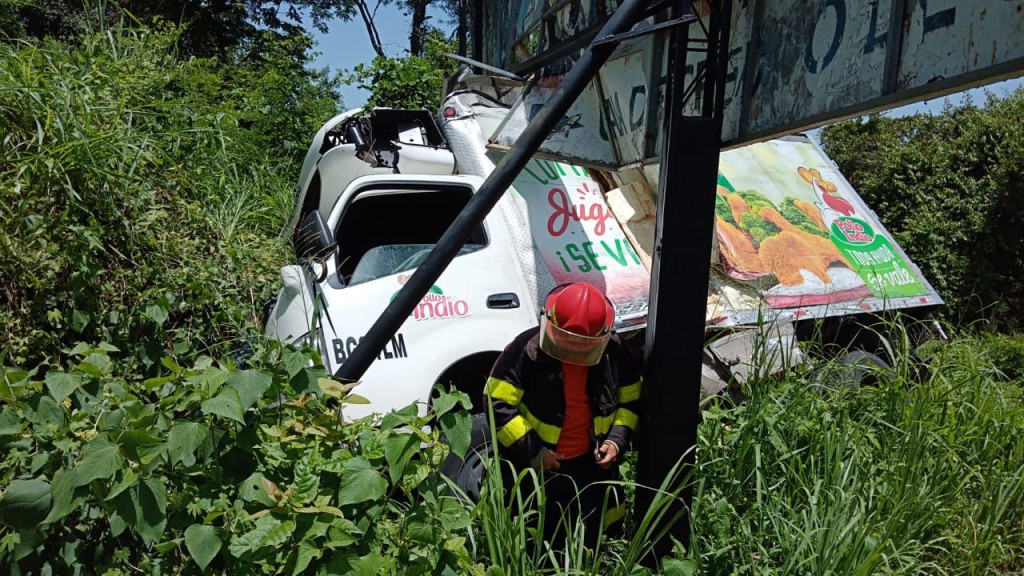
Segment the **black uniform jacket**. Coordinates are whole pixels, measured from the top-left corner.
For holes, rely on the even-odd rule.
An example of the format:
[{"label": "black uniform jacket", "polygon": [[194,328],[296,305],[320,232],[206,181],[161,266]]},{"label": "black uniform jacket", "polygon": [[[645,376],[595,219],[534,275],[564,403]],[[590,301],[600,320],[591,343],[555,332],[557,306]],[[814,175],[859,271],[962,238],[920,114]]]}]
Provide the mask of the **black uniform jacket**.
[{"label": "black uniform jacket", "polygon": [[[493,409],[496,432],[502,454],[520,466],[536,465],[543,447],[554,450],[557,445],[565,415],[565,400],[561,362],[539,349],[539,328],[535,327],[520,334],[506,348],[496,362],[485,387],[485,397]],[[586,387],[592,415],[591,436],[597,444],[606,439],[616,442],[620,455],[624,452],[638,426],[642,384],[639,364],[618,334],[613,334],[600,362],[589,368]]]}]

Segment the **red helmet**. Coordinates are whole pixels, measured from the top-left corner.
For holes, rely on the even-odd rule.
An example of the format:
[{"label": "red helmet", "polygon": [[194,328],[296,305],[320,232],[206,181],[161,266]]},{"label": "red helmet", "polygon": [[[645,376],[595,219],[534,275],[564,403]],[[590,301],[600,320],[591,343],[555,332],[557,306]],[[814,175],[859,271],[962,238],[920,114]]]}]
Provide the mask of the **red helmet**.
[{"label": "red helmet", "polygon": [[614,309],[600,289],[586,281],[558,286],[548,295],[541,321],[540,346],[544,352],[562,361],[580,365],[590,366],[598,363],[610,338],[614,321]]}]

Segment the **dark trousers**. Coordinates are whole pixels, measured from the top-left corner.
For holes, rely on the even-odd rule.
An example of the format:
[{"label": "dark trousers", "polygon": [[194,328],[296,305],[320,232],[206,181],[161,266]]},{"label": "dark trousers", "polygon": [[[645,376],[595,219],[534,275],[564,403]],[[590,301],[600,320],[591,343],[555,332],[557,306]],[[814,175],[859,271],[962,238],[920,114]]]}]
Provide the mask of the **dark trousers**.
[{"label": "dark trousers", "polygon": [[[617,467],[602,469],[596,465],[594,455],[589,453],[561,462],[559,470],[546,471],[542,475],[544,481],[545,503],[543,536],[556,549],[564,547],[567,533],[574,533],[578,520],[582,517],[584,546],[592,549],[596,548],[600,534],[619,527],[624,508],[621,487],[616,484],[606,484],[602,482],[617,481],[619,476]],[[524,482],[519,490],[532,490],[532,483]]]}]

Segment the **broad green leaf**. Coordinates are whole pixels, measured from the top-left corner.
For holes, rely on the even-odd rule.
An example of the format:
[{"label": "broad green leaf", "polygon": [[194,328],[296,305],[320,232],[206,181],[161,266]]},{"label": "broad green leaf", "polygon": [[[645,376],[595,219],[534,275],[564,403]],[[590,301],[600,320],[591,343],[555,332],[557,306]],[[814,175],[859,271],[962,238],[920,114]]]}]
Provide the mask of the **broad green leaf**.
[{"label": "broad green leaf", "polygon": [[171,465],[180,462],[186,466],[193,466],[196,461],[196,453],[209,433],[209,429],[207,425],[195,422],[181,421],[174,424],[168,436],[168,458]]},{"label": "broad green leaf", "polygon": [[77,342],[75,346],[72,349],[64,351],[70,356],[83,356],[91,352],[95,349],[92,346],[84,342]]},{"label": "broad green leaf", "polygon": [[375,576],[381,573],[385,565],[384,559],[379,552],[374,551],[364,556],[359,558],[352,564],[354,569],[353,576]]},{"label": "broad green leaf", "polygon": [[294,350],[288,350],[284,352],[284,357],[285,365],[289,378],[293,377],[309,364],[310,360],[306,354],[300,351]]},{"label": "broad green leaf", "polygon": [[265,478],[261,473],[255,472],[246,479],[242,483],[239,487],[239,497],[244,502],[256,502],[266,506],[271,506],[275,505],[275,501],[269,496],[263,486]]},{"label": "broad green leaf", "polygon": [[438,542],[439,539],[436,527],[420,521],[410,521],[407,526],[407,533],[410,539],[423,544],[432,545]]},{"label": "broad green leaf", "polygon": [[13,480],[5,487],[3,496],[0,500],[0,521],[16,528],[34,528],[47,516],[51,506],[51,485],[43,479],[37,478],[29,480]]},{"label": "broad green leaf", "polygon": [[343,398],[343,404],[358,405],[366,405],[370,404],[370,400],[360,395],[353,394],[349,394]]},{"label": "broad green leaf", "polygon": [[308,566],[311,561],[320,558],[322,554],[322,550],[317,546],[304,539],[299,545],[295,553],[294,559],[295,563],[292,572],[292,576],[300,576]]},{"label": "broad green leaf", "polygon": [[318,471],[319,469],[319,454],[315,449],[307,452],[305,456],[294,465],[294,488],[293,499],[297,502],[302,503],[311,501],[318,493],[320,480]]},{"label": "broad green leaf", "polygon": [[74,367],[76,371],[95,377],[100,377],[109,373],[112,368],[112,363],[110,362],[109,357],[104,354],[91,353]]},{"label": "broad green leaf", "polygon": [[441,416],[439,420],[439,424],[442,432],[445,436],[453,452],[460,458],[464,458],[470,446],[472,429],[472,417],[470,412],[461,410],[447,413]]},{"label": "broad green leaf", "polygon": [[235,536],[229,544],[229,550],[233,556],[241,558],[250,553],[266,547],[274,547],[288,541],[295,528],[295,523],[290,520],[282,522],[267,514],[257,520],[255,527],[247,533]]},{"label": "broad green leaf", "polygon": [[179,547],[183,542],[183,538],[176,538],[171,540],[165,541],[155,545],[154,548],[156,551],[162,554],[168,554]]},{"label": "broad green leaf", "polygon": [[465,410],[469,411],[472,407],[472,402],[468,394],[457,390],[447,392],[442,392],[431,401],[431,410],[435,416],[440,416],[448,412],[457,406],[461,406]]},{"label": "broad green leaf", "polygon": [[197,524],[193,524],[185,530],[185,543],[186,547],[193,559],[199,566],[201,570],[204,570],[219,552],[223,544],[215,527]]},{"label": "broad green leaf", "polygon": [[90,321],[90,316],[86,313],[76,309],[72,313],[71,328],[80,335]]},{"label": "broad green leaf", "polygon": [[338,518],[333,520],[328,531],[328,538],[325,546],[329,548],[341,548],[349,546],[359,541],[364,532],[352,522],[344,518]]},{"label": "broad green leaf", "polygon": [[75,487],[85,485],[96,479],[110,479],[122,467],[123,458],[116,445],[110,443],[106,436],[99,436],[87,445],[84,451],[85,455],[75,468]]},{"label": "broad green leaf", "polygon": [[26,415],[26,419],[41,427],[53,426],[56,428],[61,429],[68,425],[68,412],[51,397],[47,396],[40,396],[34,406],[31,414]]},{"label": "broad green leaf", "polygon": [[58,371],[52,371],[47,373],[45,380],[46,387],[51,396],[59,403],[69,396],[74,390],[82,385],[82,377],[78,374],[69,373]]},{"label": "broad green leaf", "polygon": [[10,406],[5,406],[0,412],[0,436],[18,435],[23,430],[24,426],[21,420],[15,412],[14,408]]},{"label": "broad green leaf", "polygon": [[153,320],[159,325],[162,325],[168,319],[168,310],[160,304],[151,304],[146,306],[145,310],[145,314]]},{"label": "broad green leaf", "polygon": [[132,489],[133,495],[137,495],[136,503],[137,509],[135,528],[142,538],[149,542],[159,541],[163,534],[166,523],[166,487],[163,481],[157,477],[151,477],[145,479]]},{"label": "broad green leaf", "polygon": [[398,482],[402,477],[409,462],[418,449],[420,444],[419,440],[415,435],[398,432],[392,432],[386,441],[384,450],[388,468],[389,476],[393,484]]},{"label": "broad green leaf", "polygon": [[297,374],[290,378],[289,382],[294,391],[299,394],[306,392],[318,395],[324,395],[317,382],[324,372],[322,369],[312,368],[302,368]]},{"label": "broad green leaf", "polygon": [[44,524],[56,522],[60,520],[76,508],[76,504],[74,496],[75,482],[75,474],[74,469],[61,469],[53,475],[51,487],[52,508],[47,516],[43,521]]},{"label": "broad green leaf", "polygon": [[157,377],[144,380],[142,384],[144,388],[148,391],[153,391],[159,388],[165,384],[171,381],[171,379],[167,377]]},{"label": "broad green leaf", "polygon": [[184,371],[184,368],[181,366],[171,358],[166,356],[160,356],[159,358],[162,365],[173,373],[175,374],[179,374]]},{"label": "broad green leaf", "polygon": [[290,520],[286,520],[270,530],[262,542],[262,546],[277,547],[283,544],[289,540],[296,526],[294,521]]},{"label": "broad green leaf", "polygon": [[243,410],[247,409],[255,404],[271,386],[273,381],[272,375],[269,371],[261,370],[246,370],[233,372],[227,377],[227,384],[236,390],[241,400],[241,405]]},{"label": "broad green leaf", "polygon": [[688,559],[681,560],[677,559],[668,558],[663,561],[662,565],[665,576],[692,576],[697,572],[693,561]]},{"label": "broad green leaf", "polygon": [[469,527],[471,523],[470,513],[465,504],[458,498],[446,496],[442,496],[438,501],[437,509],[440,522],[445,531],[450,532],[455,532],[460,531]]},{"label": "broad green leaf", "polygon": [[120,495],[121,493],[135,485],[138,479],[137,474],[130,468],[126,468],[122,470],[122,478],[110,491],[104,500],[109,501]]},{"label": "broad green leaf", "polygon": [[244,416],[240,398],[238,392],[232,388],[225,388],[215,397],[202,402],[202,409],[206,412],[224,417],[236,421],[240,423],[244,423]]},{"label": "broad green leaf", "polygon": [[129,429],[121,433],[117,438],[117,442],[124,452],[130,459],[145,463],[152,458],[152,448],[163,444],[160,440],[145,430],[133,429]]},{"label": "broad green leaf", "polygon": [[346,461],[343,467],[342,483],[338,495],[338,505],[354,504],[377,499],[383,496],[387,487],[387,480],[379,474],[365,458],[355,457]]}]

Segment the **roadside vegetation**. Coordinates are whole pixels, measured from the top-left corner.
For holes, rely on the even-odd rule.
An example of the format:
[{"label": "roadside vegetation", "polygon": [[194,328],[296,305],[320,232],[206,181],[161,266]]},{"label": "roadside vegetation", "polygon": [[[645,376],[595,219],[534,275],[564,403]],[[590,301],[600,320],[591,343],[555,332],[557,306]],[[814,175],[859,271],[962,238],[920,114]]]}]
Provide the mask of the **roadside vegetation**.
[{"label": "roadside vegetation", "polygon": [[[309,136],[337,110],[336,80],[308,70],[310,40],[302,35],[254,35],[225,57],[183,54],[181,30],[167,24],[151,29],[97,26],[73,41],[6,39],[0,46],[0,574],[646,574],[639,561],[649,541],[649,519],[631,518],[634,537],[608,540],[594,555],[574,546],[559,552],[532,544],[530,512],[510,508],[493,480],[479,505],[466,505],[436,473],[448,450],[464,451],[469,440],[468,398],[443,393],[426,416],[413,406],[385,417],[381,426],[340,422],[337,411],[361,398],[329,378],[314,351],[288,349],[260,340],[261,315],[290,249],[278,236],[290,213],[295,179]],[[691,547],[662,560],[663,574],[1003,574],[1024,571],[1024,341],[1021,336],[953,330],[954,339],[917,349],[893,342],[893,370],[878,374],[878,386],[851,389],[820,378],[821,364],[778,381],[767,377],[750,385],[746,404],[706,403],[698,448]]]}]

